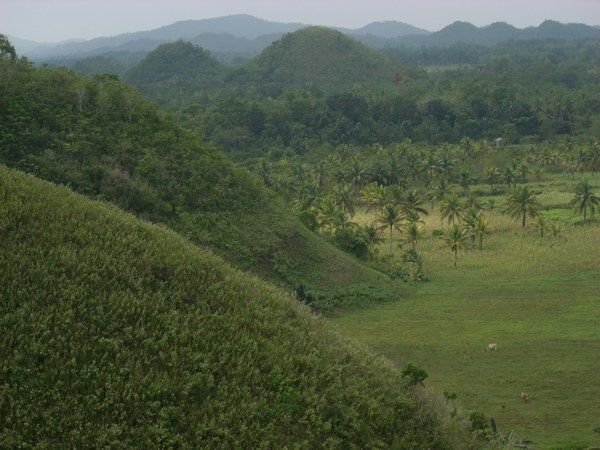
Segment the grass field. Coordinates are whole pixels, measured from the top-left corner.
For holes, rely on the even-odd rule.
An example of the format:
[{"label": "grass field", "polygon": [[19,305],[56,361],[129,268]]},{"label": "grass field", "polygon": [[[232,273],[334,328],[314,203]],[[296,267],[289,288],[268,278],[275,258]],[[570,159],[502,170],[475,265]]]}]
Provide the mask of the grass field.
[{"label": "grass field", "polygon": [[[474,250],[459,254],[458,268],[452,267],[452,253],[430,234],[432,230],[442,228],[439,215],[435,213],[425,219],[426,237],[418,246],[425,256],[424,270],[431,281],[414,285],[410,296],[398,302],[345,313],[332,318],[336,326],[345,334],[368,344],[401,367],[411,362],[425,369],[430,374],[427,384],[439,392],[457,393],[460,408],[477,410],[495,418],[502,433],[513,431],[519,438],[532,440],[537,448],[563,448],[567,445],[600,446],[600,227],[597,223],[574,226],[578,218],[567,206],[577,181],[565,176],[554,176],[532,185],[544,207],[544,214],[562,222],[562,239],[547,237],[543,240],[533,230],[523,232],[515,221],[501,214],[504,197],[495,196],[496,209],[485,213],[491,228],[482,252]],[[588,176],[596,192],[600,192],[600,179]],[[487,352],[487,343],[498,343],[498,352]],[[529,394],[529,404],[520,399],[521,391]],[[374,218],[363,213],[359,220],[369,222]],[[381,245],[381,253],[388,252],[388,242]]]}]

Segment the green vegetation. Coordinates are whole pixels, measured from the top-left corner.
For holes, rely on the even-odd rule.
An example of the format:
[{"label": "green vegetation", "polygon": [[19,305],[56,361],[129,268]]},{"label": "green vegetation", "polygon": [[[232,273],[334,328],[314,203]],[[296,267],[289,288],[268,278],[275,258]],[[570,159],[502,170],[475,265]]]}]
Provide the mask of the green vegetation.
[{"label": "green vegetation", "polygon": [[[471,189],[482,193],[482,199],[494,199],[494,206],[484,211],[487,223],[486,242],[482,251],[462,251],[457,267],[453,267],[449,252],[435,237],[441,218],[435,209],[424,221],[424,236],[418,244],[430,282],[413,284],[412,291],[404,300],[388,305],[340,314],[332,319],[341,331],[361,340],[402,367],[410,361],[428,372],[427,383],[440,394],[445,391],[457,393],[457,404],[482,412],[495,419],[499,430],[506,435],[512,430],[517,438],[532,440],[536,448],[567,448],[577,442],[580,449],[600,444],[600,436],[595,431],[600,411],[595,400],[600,394],[599,386],[593,382],[600,366],[594,354],[598,352],[597,325],[600,316],[597,302],[600,286],[597,274],[600,269],[597,250],[600,245],[600,229],[597,220],[582,222],[582,217],[570,204],[579,183],[568,175],[554,174],[528,184],[531,191],[538,193],[541,205],[536,221],[526,227],[526,234],[504,211],[509,193],[487,197],[485,185],[473,185]],[[375,214],[361,209],[355,219],[359,224],[377,220]],[[498,343],[498,352],[486,352],[488,343]],[[525,403],[519,398],[522,391],[529,394],[529,402]],[[600,187],[596,176],[590,184],[596,192]],[[396,249],[394,259],[402,260],[403,250]],[[387,252],[388,242],[379,244]]]},{"label": "green vegetation", "polygon": [[125,81],[137,86],[146,94],[164,103],[169,103],[172,92],[176,91],[178,97],[185,97],[190,101],[197,92],[210,88],[218,88],[223,82],[226,71],[226,67],[212,57],[210,53],[188,42],[179,41],[171,44],[163,44],[149,54],[138,64],[126,73],[124,77]]},{"label": "green vegetation", "polygon": [[577,185],[574,198],[570,201],[576,212],[583,213],[583,220],[586,222],[588,211],[593,215],[598,207],[600,206],[600,198],[590,189],[592,189],[589,183],[584,180]]},{"label": "green vegetation", "polygon": [[327,309],[342,304],[362,304],[393,299],[402,291],[384,275],[363,265],[352,257],[336,249],[302,226],[271,192],[246,170],[236,167],[219,151],[205,144],[191,132],[180,128],[173,119],[142,98],[131,88],[106,75],[88,79],[66,70],[32,68],[26,62],[9,60],[0,60],[0,162],[57,183],[68,185],[78,192],[112,202],[144,219],[166,225],[198,244],[207,246],[236,266],[292,288],[304,284],[319,300],[315,306]]},{"label": "green vegetation", "polygon": [[[600,368],[592,356],[597,350],[595,331],[598,318],[597,305],[600,229],[589,205],[585,219],[582,201],[591,206],[598,190],[597,144],[565,142],[561,145],[517,146],[498,148],[487,143],[465,140],[461,144],[430,147],[408,143],[385,148],[341,148],[323,159],[303,158],[286,159],[271,166],[271,184],[294,203],[302,218],[327,205],[334,216],[339,186],[351,186],[350,199],[356,212],[345,228],[380,230],[369,250],[368,262],[393,277],[410,282],[410,293],[399,302],[352,312],[338,311],[333,320],[345,334],[358,337],[404,368],[409,361],[429,373],[427,382],[439,392],[456,392],[457,404],[484,413],[488,425],[492,416],[503,439],[531,440],[542,448],[576,442],[593,445],[599,442],[594,431],[598,410],[593,401],[600,393],[589,381]],[[315,215],[316,229],[323,233],[336,232],[322,220],[322,215]],[[496,359],[484,351],[491,342],[499,345]],[[526,392],[530,402],[524,403],[519,394]],[[486,425],[484,435],[494,428]]]},{"label": "green vegetation", "polygon": [[261,88],[265,90],[297,86],[302,87],[314,86],[337,89],[355,84],[393,84],[396,64],[388,57],[341,33],[330,29],[318,27],[309,27],[286,35],[282,39],[266,49],[262,54],[250,63],[240,73],[239,78],[245,82],[260,81]]},{"label": "green vegetation", "polygon": [[[223,82],[207,88],[196,82],[196,91],[181,91],[164,83],[165,95],[155,98],[171,106],[185,125],[203,134],[206,140],[229,152],[241,161],[266,156],[275,161],[284,156],[324,155],[341,146],[395,145],[406,140],[429,144],[458,143],[465,138],[490,141],[501,137],[503,145],[557,141],[568,136],[576,140],[598,135],[600,128],[600,73],[597,69],[600,59],[599,40],[572,42],[529,41],[488,48],[476,48],[476,57],[464,63],[427,62],[426,51],[406,50],[392,55],[397,62],[336,32],[317,28],[310,28],[287,35],[254,60],[239,68],[230,68]],[[455,51],[469,54],[471,47],[460,47]],[[415,52],[424,58],[410,58]]]},{"label": "green vegetation", "polygon": [[[308,349],[331,351],[339,342],[314,334],[300,350],[276,345],[279,325],[285,328],[298,315],[318,327],[303,306],[285,303],[290,308],[277,317],[266,315],[242,323],[261,337],[241,349],[251,359],[280,354],[288,366],[273,360],[257,369],[242,364],[258,380],[276,380],[271,397],[261,386],[219,406],[253,403],[246,410],[252,416],[237,424],[252,437],[255,424],[276,423],[256,439],[267,442],[292,421],[286,438],[272,438],[273,445],[466,447],[465,439],[443,444],[438,438],[454,439],[444,410],[469,409],[470,436],[497,442],[498,446],[578,448],[598,444],[598,406],[591,401],[600,395],[592,380],[599,369],[597,354],[599,224],[596,213],[600,203],[600,46],[598,41],[508,43],[485,49],[453,45],[443,57],[436,49],[385,51],[400,64],[342,34],[314,26],[285,36],[256,59],[235,69],[218,62],[204,50],[183,42],[163,45],[128,73],[145,94],[172,109],[171,116],[141,98],[109,74],[87,79],[65,70],[34,69],[0,41],[0,163],[70,187],[88,196],[110,201],[143,219],[165,225],[193,243],[210,248],[238,269],[247,270],[292,292],[298,301],[330,316],[343,332],[359,338],[406,370],[386,369],[395,390],[403,376],[408,387],[385,401],[360,382],[348,391],[360,398],[348,421],[351,432],[335,428],[346,414],[344,405],[321,413],[328,400],[317,390],[317,384],[339,399],[343,388],[336,384],[335,392],[306,378],[318,360]],[[482,31],[460,22],[443,31],[465,36],[485,32],[490,37],[515,31],[500,23]],[[239,283],[229,291],[229,282],[240,274],[216,278],[226,292],[221,300],[238,308]],[[282,294],[247,276],[244,290],[258,298]],[[396,428],[395,401],[405,402],[406,428]],[[184,281],[152,271],[148,283]],[[239,328],[217,328],[210,338],[238,335]],[[317,409],[298,406],[305,390]],[[239,447],[225,435],[212,436],[214,442]],[[257,412],[275,398],[278,406],[265,415]],[[436,422],[416,413],[426,403]],[[425,389],[432,385],[444,398],[435,399]],[[300,441],[303,425],[316,428]],[[217,148],[225,149],[241,166],[230,161]],[[264,316],[280,323],[262,326]],[[555,30],[551,22],[536,31]],[[346,359],[334,359],[327,370]],[[262,339],[273,341],[263,350]],[[425,434],[412,432],[425,425]]]},{"label": "green vegetation", "polygon": [[90,201],[61,188],[0,166],[0,380],[0,448],[126,447],[131,448],[163,447],[220,448],[278,447],[451,448],[467,446],[472,439],[441,409],[426,406],[427,400],[406,389],[398,372],[385,362],[330,331],[327,325],[283,292],[226,265],[222,260],[163,227],[153,226],[106,204]]}]

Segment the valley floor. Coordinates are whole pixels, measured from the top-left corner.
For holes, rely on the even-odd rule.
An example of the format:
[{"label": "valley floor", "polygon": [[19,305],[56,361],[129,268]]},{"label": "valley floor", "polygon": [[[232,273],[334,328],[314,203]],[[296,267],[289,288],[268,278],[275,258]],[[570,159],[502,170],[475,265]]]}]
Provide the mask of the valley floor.
[{"label": "valley floor", "polygon": [[[497,199],[498,208],[486,214],[491,226],[491,233],[484,242],[483,252],[472,250],[459,255],[458,267],[452,267],[452,253],[430,234],[432,230],[442,228],[438,214],[430,216],[425,220],[426,238],[418,245],[425,258],[424,270],[431,281],[414,285],[412,294],[402,301],[338,315],[331,320],[342,333],[364,342],[402,367],[411,362],[426,370],[430,376],[426,383],[437,391],[457,394],[457,405],[468,410],[473,409],[495,418],[500,431],[505,434],[512,430],[518,438],[532,440],[537,448],[560,447],[569,444],[600,445],[600,252],[600,227],[597,222],[581,226],[569,225],[577,219],[565,204],[574,185],[565,176],[532,186],[545,192],[539,197],[545,207],[544,215],[560,217],[563,229],[560,238],[542,237],[532,230],[523,231],[509,218],[500,214],[503,199]],[[487,352],[488,343],[498,343],[498,352]],[[530,399],[527,404],[520,399],[521,392],[527,392]],[[389,248],[387,242],[380,247],[383,254]]]}]

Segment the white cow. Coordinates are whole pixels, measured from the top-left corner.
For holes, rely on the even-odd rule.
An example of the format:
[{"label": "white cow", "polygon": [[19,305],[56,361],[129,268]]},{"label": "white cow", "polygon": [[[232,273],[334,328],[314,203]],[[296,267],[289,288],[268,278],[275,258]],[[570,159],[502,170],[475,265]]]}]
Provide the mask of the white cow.
[{"label": "white cow", "polygon": [[498,347],[496,343],[492,343],[488,344],[488,351],[498,351]]}]

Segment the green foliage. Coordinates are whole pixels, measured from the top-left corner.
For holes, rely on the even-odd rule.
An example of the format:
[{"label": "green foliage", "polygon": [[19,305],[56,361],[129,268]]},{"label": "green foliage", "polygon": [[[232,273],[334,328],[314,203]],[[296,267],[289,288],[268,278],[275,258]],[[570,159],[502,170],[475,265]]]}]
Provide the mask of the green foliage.
[{"label": "green foliage", "polygon": [[[476,50],[484,54],[479,63],[428,70],[419,63],[402,58],[395,64],[376,52],[334,31],[317,28],[308,28],[285,36],[255,60],[226,76],[224,84],[203,88],[201,82],[196,83],[196,92],[183,94],[170,88],[170,99],[156,96],[152,98],[173,103],[188,126],[201,132],[209,140],[242,159],[249,155],[262,156],[273,150],[301,155],[327,145],[392,145],[407,140],[428,144],[461,143],[465,138],[491,141],[501,137],[503,144],[534,143],[566,137],[598,137],[600,76],[596,68],[600,60],[598,41],[509,45]],[[503,176],[494,179],[493,184],[520,181],[511,168],[508,174],[502,166]],[[399,77],[401,82],[395,85],[392,80]],[[474,180],[464,178],[466,185]]]},{"label": "green foliage", "polygon": [[593,192],[590,184],[585,179],[577,185],[574,198],[570,202],[571,206],[579,213],[583,213],[583,219],[586,220],[588,211],[593,215],[595,213],[596,209],[600,207],[600,197]]},{"label": "green foliage", "polygon": [[422,369],[417,367],[410,362],[402,371],[402,377],[406,379],[409,384],[413,386],[424,384],[423,383],[428,376],[426,372]]},{"label": "green foliage", "polygon": [[450,448],[435,419],[417,411],[417,404],[402,390],[401,376],[385,362],[338,336],[281,290],[231,268],[220,259],[165,228],[144,223],[110,205],[94,202],[55,186],[0,166],[0,329],[0,448],[38,447],[65,448],[132,447],[300,447],[332,446],[391,447],[398,439],[418,448]]},{"label": "green foliage", "polygon": [[537,199],[536,195],[531,190],[529,186],[518,186],[508,196],[507,201],[506,212],[515,218],[520,218],[521,220],[522,228],[525,228],[527,216],[532,217],[536,217],[541,206]]},{"label": "green foliage", "polygon": [[444,243],[446,247],[450,249],[453,253],[454,257],[454,267],[457,267],[458,252],[467,248],[467,244],[468,234],[466,229],[455,224],[451,227],[440,237]]},{"label": "green foliage", "polygon": [[7,37],[0,33],[0,59],[5,59],[12,60],[16,59],[16,53],[14,48],[10,42]]},{"label": "green foliage", "polygon": [[171,103],[175,100],[184,99],[188,102],[194,99],[197,93],[201,90],[219,88],[223,82],[228,69],[218,61],[207,51],[190,43],[181,40],[173,43],[163,44],[147,55],[142,61],[127,72],[124,77],[126,81],[138,87],[146,94],[164,103]]},{"label": "green foliage", "polygon": [[[369,48],[355,40],[339,32],[330,29],[318,27],[309,27],[286,35],[267,49],[240,72],[238,76],[241,80],[248,81],[260,80],[261,89],[266,92],[270,90],[294,86],[317,86],[321,88],[339,89],[341,85],[348,87],[356,83],[379,83],[392,85],[396,64],[387,56]],[[356,108],[358,105],[344,101],[344,97],[340,97],[340,107]]]},{"label": "green foliage", "polygon": [[284,207],[279,200],[246,170],[235,166],[220,152],[204,143],[193,133],[178,126],[173,119],[142,98],[132,89],[122,84],[112,75],[101,75],[88,79],[67,70],[35,69],[24,62],[0,61],[0,162],[57,183],[68,185],[78,192],[112,202],[146,220],[166,225],[200,245],[208,246],[236,266],[290,287],[303,283],[322,289],[369,287],[389,291],[390,296],[400,293],[383,275],[362,266],[357,260],[340,252],[301,225]]},{"label": "green foliage", "polygon": [[469,414],[469,419],[471,423],[471,429],[474,431],[486,431],[491,429],[489,419],[482,412],[474,411]]}]

